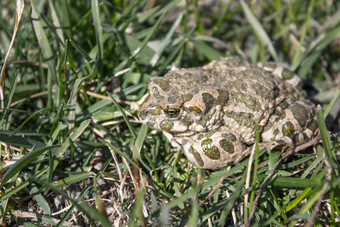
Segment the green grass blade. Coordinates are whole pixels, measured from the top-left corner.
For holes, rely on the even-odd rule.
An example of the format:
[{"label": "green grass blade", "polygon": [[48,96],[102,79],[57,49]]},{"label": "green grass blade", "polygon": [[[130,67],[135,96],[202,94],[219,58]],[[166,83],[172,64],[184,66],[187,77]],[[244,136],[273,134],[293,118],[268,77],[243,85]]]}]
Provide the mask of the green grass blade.
[{"label": "green grass blade", "polygon": [[26,123],[31,119],[37,115],[43,112],[52,110],[57,109],[53,107],[49,107],[47,108],[46,108],[39,110],[35,112],[26,119],[25,120],[22,124],[13,131],[9,136],[12,136],[19,132]]},{"label": "green grass blade", "polygon": [[51,215],[51,209],[48,203],[44,197],[40,192],[39,190],[34,183],[31,183],[28,187],[30,194],[33,196],[35,200],[40,206],[46,215]]},{"label": "green grass blade", "polygon": [[50,0],[49,1],[49,7],[51,11],[52,21],[53,19],[53,24],[56,29],[56,33],[58,38],[62,43],[63,44],[65,44],[65,40],[63,30],[59,19],[56,11],[52,1]]},{"label": "green grass blade", "polygon": [[48,146],[38,149],[32,151],[27,154],[20,159],[12,166],[7,170],[2,179],[0,186],[0,188],[5,185],[10,178],[11,178],[25,167],[29,165],[34,159],[43,153],[49,150],[60,147],[60,145],[54,145],[52,146]]},{"label": "green grass blade", "polygon": [[49,72],[52,78],[51,78],[55,84],[58,84],[58,81],[56,73],[56,66],[54,60],[54,55],[52,49],[45,33],[41,24],[39,15],[36,11],[32,0],[31,3],[31,9],[32,7],[31,16],[32,22],[34,29],[39,45],[40,49],[45,60],[48,66]]},{"label": "green grass blade", "polygon": [[[87,128],[91,121],[90,119],[83,121],[78,128],[76,128],[72,134],[66,140],[60,147],[57,151],[55,155],[59,157],[63,155],[68,147],[70,146],[70,141],[74,141],[79,137],[80,137],[86,128]],[[56,165],[53,167],[56,168]]]},{"label": "green grass blade", "polygon": [[340,95],[340,89],[339,89],[332,99],[330,103],[327,106],[323,114],[324,116],[324,118],[325,120],[332,109],[333,107]]},{"label": "green grass blade", "polygon": [[107,93],[112,100],[112,101],[118,109],[121,112],[124,119],[131,133],[134,138],[137,138],[137,134],[136,134],[135,130],[132,125],[129,121],[125,113],[121,107],[115,99],[111,94],[107,92]]},{"label": "green grass blade", "polygon": [[331,153],[331,149],[332,145],[324,119],[323,113],[320,107],[318,107],[317,114],[317,119],[320,131],[321,138],[324,146],[326,156],[331,166],[332,165],[333,167],[333,162]]},{"label": "green grass blade", "polygon": [[182,12],[177,18],[168,32],[165,37],[159,45],[156,52],[155,53],[151,60],[150,64],[153,66],[157,63],[167,45],[169,44],[170,40],[179,24],[181,21],[183,16]]},{"label": "green grass blade", "polygon": [[100,18],[100,14],[99,9],[98,0],[91,0],[92,17],[94,22],[95,33],[96,37],[98,51],[99,55],[99,60],[98,58],[100,72],[102,72],[102,68],[103,50],[104,49],[103,46],[104,46],[103,39],[103,35],[102,26]]},{"label": "green grass blade", "polygon": [[290,188],[307,188],[316,187],[320,185],[320,182],[315,180],[309,179],[305,179],[293,177],[277,177],[272,183],[272,185],[281,187]]},{"label": "green grass blade", "polygon": [[17,70],[15,76],[12,81],[10,88],[10,90],[7,101],[4,112],[3,113],[1,117],[0,126],[0,128],[3,128],[3,124],[6,116],[7,116],[7,113],[10,107],[10,105],[12,101],[13,96],[16,88],[17,82],[18,80],[17,79],[19,74],[19,70]]},{"label": "green grass blade", "polygon": [[224,208],[220,216],[220,218],[218,222],[218,226],[223,227],[221,226],[225,226],[227,218],[229,215],[233,207],[233,205],[240,196],[242,191],[242,189],[244,186],[245,181],[245,177],[244,176],[242,180],[238,182],[236,190],[233,193],[227,200],[227,202],[224,206]]},{"label": "green grass blade", "polygon": [[143,124],[139,132],[133,148],[133,160],[135,161],[140,158],[140,151],[142,147],[146,134],[148,128],[149,127]]},{"label": "green grass blade", "polygon": [[75,183],[85,180],[93,176],[95,174],[91,172],[87,172],[89,173],[84,173],[73,175],[69,177],[64,178],[60,180],[53,182],[52,185],[56,186],[54,187],[59,187],[68,186]]},{"label": "green grass blade", "polygon": [[160,17],[152,28],[147,35],[139,47],[133,52],[132,56],[135,57],[140,53],[150,40],[152,36],[153,36],[157,29],[159,29],[161,23],[165,15],[166,14],[162,14],[162,16]]},{"label": "green grass blade", "polygon": [[244,1],[245,0],[241,0],[240,2],[243,10],[245,14],[248,21],[252,27],[256,35],[261,39],[264,44],[268,49],[270,53],[274,60],[275,61],[277,62],[278,60],[277,54],[271,40],[261,24],[260,23],[256,17],[252,12],[248,6]]},{"label": "green grass blade", "polygon": [[295,54],[292,61],[293,63],[294,64],[300,56],[301,50],[300,46],[303,46],[306,36],[312,16],[313,9],[315,5],[315,0],[310,0],[312,1],[309,1],[308,9],[307,10],[307,14],[304,25],[303,24],[302,30],[300,34],[299,46],[296,49]]},{"label": "green grass blade", "polygon": [[221,57],[224,55],[214,49],[208,45],[202,42],[197,40],[196,38],[191,38],[193,37],[186,35],[188,34],[180,34],[182,35],[187,38],[188,38],[190,42],[194,45],[197,50],[204,55],[210,60],[216,60]]},{"label": "green grass blade", "polygon": [[301,66],[300,67],[297,73],[300,77],[305,78],[307,73],[308,73],[311,68],[315,63],[324,49],[328,47],[331,42],[340,34],[340,27],[329,32],[325,35],[321,35],[319,36],[323,39],[317,39],[317,41],[312,48],[308,51],[306,51],[306,54],[300,58],[301,60],[302,61],[298,61],[290,68],[294,70],[299,65]]},{"label": "green grass blade", "polygon": [[129,227],[138,226],[142,225],[142,224],[145,220],[144,221],[143,210],[143,206],[145,193],[145,189],[143,188],[139,190],[133,210],[130,218]]}]

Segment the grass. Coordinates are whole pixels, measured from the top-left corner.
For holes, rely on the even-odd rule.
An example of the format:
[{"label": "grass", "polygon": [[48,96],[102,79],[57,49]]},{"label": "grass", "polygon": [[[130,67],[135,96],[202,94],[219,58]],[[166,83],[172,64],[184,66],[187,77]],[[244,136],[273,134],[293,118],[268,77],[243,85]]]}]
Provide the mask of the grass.
[{"label": "grass", "polygon": [[[150,0],[82,1],[26,1],[13,46],[4,69],[5,57],[12,39],[16,12],[15,1],[3,0],[0,4],[0,67],[3,71],[3,99],[0,124],[1,159],[0,170],[0,220],[4,226],[22,225],[26,226],[111,225],[147,226],[152,225],[195,226],[199,225],[222,226],[230,225],[275,226],[313,225],[320,226],[339,226],[340,198],[339,153],[339,120],[336,100],[339,95],[340,49],[340,6],[338,2],[327,0],[301,1],[245,1],[218,1],[210,5],[201,1],[154,1]],[[287,155],[258,151],[254,158],[255,172],[249,170],[249,158],[234,166],[214,171],[203,171],[192,167],[181,151],[174,149],[162,134],[138,123],[136,112],[137,101],[146,93],[147,81],[152,77],[162,75],[173,67],[190,67],[201,66],[222,56],[238,56],[251,62],[270,61],[285,63],[303,79],[309,98],[320,105],[318,116],[321,140],[311,148]],[[328,116],[331,123],[326,125],[324,119]],[[249,187],[245,188],[245,181],[249,180]]]}]

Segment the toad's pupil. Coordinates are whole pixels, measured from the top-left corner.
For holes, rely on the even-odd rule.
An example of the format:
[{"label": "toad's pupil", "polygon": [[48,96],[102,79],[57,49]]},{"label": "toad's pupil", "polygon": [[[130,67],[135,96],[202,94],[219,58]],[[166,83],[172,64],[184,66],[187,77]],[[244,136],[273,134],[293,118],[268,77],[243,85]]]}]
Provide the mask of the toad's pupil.
[{"label": "toad's pupil", "polygon": [[163,110],[164,113],[166,117],[171,118],[177,118],[180,112],[180,109],[178,108],[167,108]]}]

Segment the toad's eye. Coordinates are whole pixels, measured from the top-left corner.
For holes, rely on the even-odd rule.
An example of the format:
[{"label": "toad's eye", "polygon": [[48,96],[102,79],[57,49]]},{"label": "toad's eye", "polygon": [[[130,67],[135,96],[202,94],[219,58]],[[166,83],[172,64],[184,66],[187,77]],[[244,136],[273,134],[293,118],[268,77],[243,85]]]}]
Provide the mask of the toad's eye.
[{"label": "toad's eye", "polygon": [[170,119],[177,119],[179,117],[181,110],[180,108],[173,108],[169,107],[163,110],[165,116]]}]

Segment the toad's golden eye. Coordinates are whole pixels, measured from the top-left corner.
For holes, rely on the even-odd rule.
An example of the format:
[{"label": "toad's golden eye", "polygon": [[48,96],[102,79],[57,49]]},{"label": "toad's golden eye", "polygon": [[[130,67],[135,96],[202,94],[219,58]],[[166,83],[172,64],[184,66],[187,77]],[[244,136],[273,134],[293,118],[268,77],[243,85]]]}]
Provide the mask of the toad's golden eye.
[{"label": "toad's golden eye", "polygon": [[169,107],[163,110],[165,116],[170,119],[177,119],[179,117],[181,110],[180,108],[173,108]]}]

